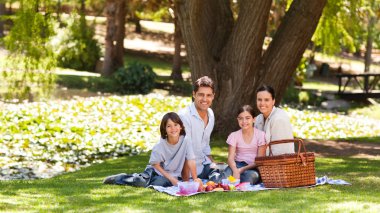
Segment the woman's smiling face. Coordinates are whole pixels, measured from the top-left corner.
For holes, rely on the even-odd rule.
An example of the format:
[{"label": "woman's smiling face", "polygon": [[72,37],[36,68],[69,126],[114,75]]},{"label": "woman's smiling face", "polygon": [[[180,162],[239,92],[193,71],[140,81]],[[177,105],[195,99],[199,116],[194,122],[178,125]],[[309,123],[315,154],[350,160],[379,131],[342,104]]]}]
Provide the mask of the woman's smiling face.
[{"label": "woman's smiling face", "polygon": [[257,103],[257,107],[259,110],[264,116],[266,118],[269,116],[272,110],[275,103],[275,99],[273,99],[272,94],[267,91],[261,91],[257,93],[257,97],[256,101]]}]

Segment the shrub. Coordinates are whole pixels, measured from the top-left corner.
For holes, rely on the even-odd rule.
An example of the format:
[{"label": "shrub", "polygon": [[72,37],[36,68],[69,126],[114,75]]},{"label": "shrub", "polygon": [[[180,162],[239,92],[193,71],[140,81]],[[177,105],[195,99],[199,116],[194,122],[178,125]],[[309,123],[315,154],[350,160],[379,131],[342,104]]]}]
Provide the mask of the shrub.
[{"label": "shrub", "polygon": [[84,17],[85,16],[80,16],[79,21],[77,16],[74,14],[68,21],[68,27],[60,31],[57,38],[59,44],[57,46],[60,48],[57,50],[58,54],[58,66],[79,70],[94,71],[96,64],[100,57],[100,48],[97,42],[94,38],[94,30],[92,27],[88,26]]},{"label": "shrub", "polygon": [[118,69],[113,76],[120,88],[120,92],[123,94],[134,94],[138,93],[145,94],[149,93],[155,86],[155,82],[156,74],[153,72],[152,67],[146,64],[142,64],[136,61],[132,61],[127,67],[123,67]]}]

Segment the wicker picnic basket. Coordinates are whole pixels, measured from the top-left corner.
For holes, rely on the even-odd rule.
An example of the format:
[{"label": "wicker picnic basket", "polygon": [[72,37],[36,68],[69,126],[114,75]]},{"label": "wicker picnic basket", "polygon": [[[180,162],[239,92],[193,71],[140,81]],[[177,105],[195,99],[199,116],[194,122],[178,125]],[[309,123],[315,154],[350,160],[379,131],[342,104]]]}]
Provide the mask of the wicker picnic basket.
[{"label": "wicker picnic basket", "polygon": [[[258,167],[261,177],[265,187],[270,188],[282,188],[304,186],[313,185],[316,183],[315,172],[315,167],[314,163],[315,159],[314,153],[306,151],[303,141],[300,139],[290,139],[286,140],[273,141],[266,145],[268,147],[269,145],[269,156],[261,157],[257,157],[255,160],[256,164]],[[271,148],[271,145],[286,143],[290,143],[291,142],[298,142],[298,152],[293,154],[285,154],[281,155],[273,156]],[[303,152],[301,152],[301,147],[303,148]]]}]

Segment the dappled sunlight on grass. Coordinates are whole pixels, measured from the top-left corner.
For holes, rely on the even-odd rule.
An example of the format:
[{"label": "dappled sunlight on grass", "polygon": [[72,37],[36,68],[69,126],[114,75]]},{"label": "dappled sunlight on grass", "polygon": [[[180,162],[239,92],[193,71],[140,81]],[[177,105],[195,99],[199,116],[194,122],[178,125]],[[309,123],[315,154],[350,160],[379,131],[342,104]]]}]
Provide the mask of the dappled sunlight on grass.
[{"label": "dappled sunlight on grass", "polygon": [[380,210],[380,204],[378,203],[372,202],[368,202],[362,201],[364,202],[350,201],[346,201],[348,202],[336,203],[332,203],[320,204],[326,206],[326,210],[329,211],[336,212],[379,212]]}]

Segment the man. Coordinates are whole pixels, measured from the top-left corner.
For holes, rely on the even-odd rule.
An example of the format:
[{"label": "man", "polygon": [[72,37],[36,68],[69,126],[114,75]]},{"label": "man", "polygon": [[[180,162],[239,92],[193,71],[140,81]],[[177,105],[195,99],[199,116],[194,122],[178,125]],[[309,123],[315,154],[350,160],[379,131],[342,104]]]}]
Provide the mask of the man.
[{"label": "man", "polygon": [[[210,139],[211,133],[214,127],[215,119],[212,109],[210,108],[215,95],[214,90],[214,83],[209,77],[205,76],[195,81],[193,85],[193,103],[187,107],[183,109],[178,113],[185,127],[186,135],[190,140],[193,146],[193,150],[196,157],[196,165],[198,178],[205,179],[209,179],[214,181],[218,180],[219,173],[209,165],[214,161],[211,156]],[[182,173],[182,177],[185,178],[189,176],[189,168],[185,166]]]}]

